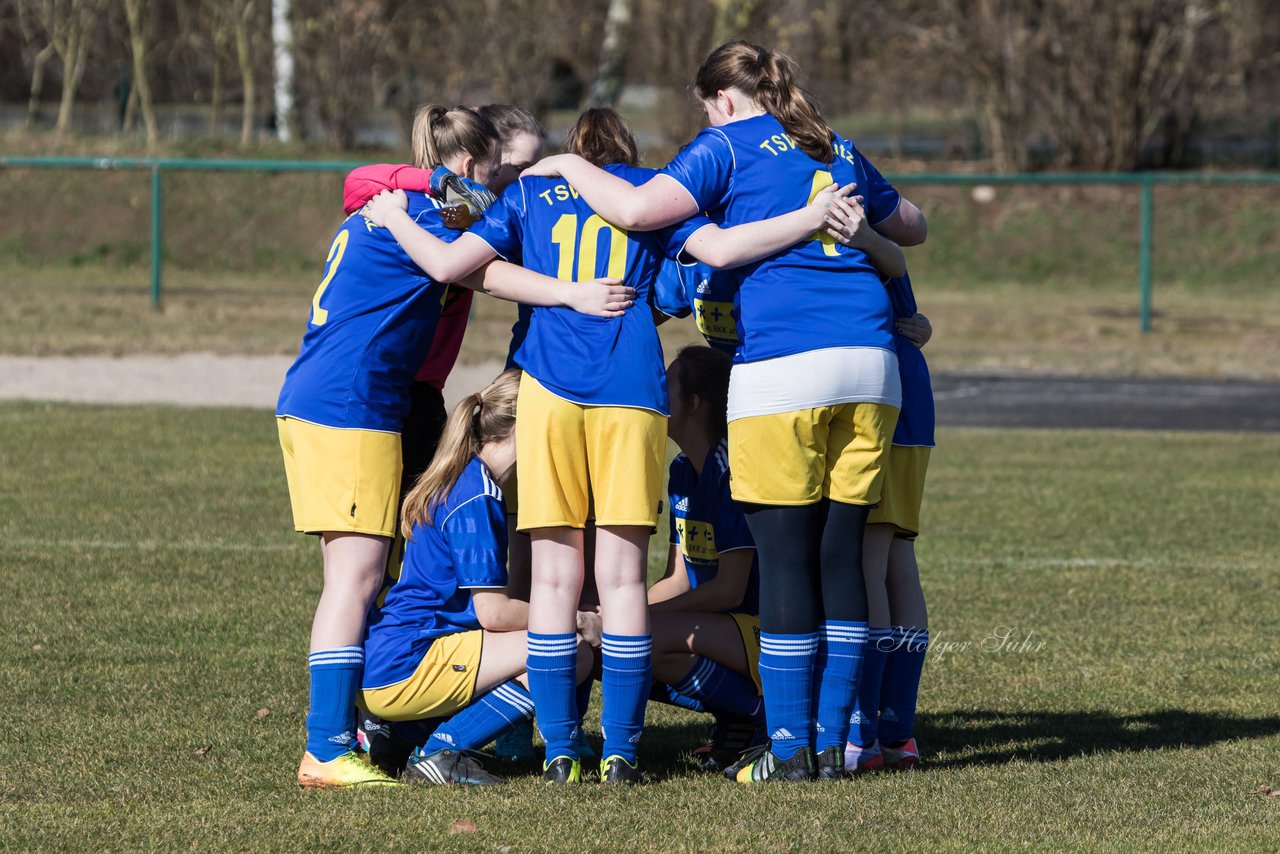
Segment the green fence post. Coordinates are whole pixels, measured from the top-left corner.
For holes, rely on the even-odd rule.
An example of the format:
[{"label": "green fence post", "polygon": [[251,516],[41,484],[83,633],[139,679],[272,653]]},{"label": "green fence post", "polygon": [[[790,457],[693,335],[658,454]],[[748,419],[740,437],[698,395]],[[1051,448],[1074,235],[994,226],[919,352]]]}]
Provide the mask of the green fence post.
[{"label": "green fence post", "polygon": [[1140,228],[1140,316],[1141,332],[1145,334],[1151,331],[1152,281],[1152,252],[1153,182],[1145,175],[1141,185]]},{"label": "green fence post", "polygon": [[162,232],[162,194],[161,171],[158,166],[152,166],[151,175],[151,304],[156,307],[160,305],[162,289],[162,255],[163,251]]}]

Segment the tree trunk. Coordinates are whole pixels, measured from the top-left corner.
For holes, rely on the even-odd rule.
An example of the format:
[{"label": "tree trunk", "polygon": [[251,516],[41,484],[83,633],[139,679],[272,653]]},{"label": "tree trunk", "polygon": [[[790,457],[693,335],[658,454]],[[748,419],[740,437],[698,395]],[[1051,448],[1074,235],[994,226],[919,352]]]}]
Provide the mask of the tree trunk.
[{"label": "tree trunk", "polygon": [[210,135],[216,138],[220,135],[221,113],[223,94],[223,65],[221,56],[215,44],[212,58],[213,64],[213,72],[211,94]]},{"label": "tree trunk", "polygon": [[605,25],[604,35],[598,69],[589,100],[590,106],[616,106],[623,90],[628,35],[632,17],[633,0],[610,0]]},{"label": "tree trunk", "polygon": [[51,28],[54,33],[53,43],[63,65],[63,85],[55,131],[58,137],[62,137],[70,130],[76,93],[85,69],[90,40],[89,35],[96,25],[99,7],[96,0],[72,0],[70,8],[65,10],[65,19],[51,21]]},{"label": "tree trunk", "polygon": [[294,72],[293,33],[289,0],[272,0],[272,32],[275,69],[274,104],[278,139],[286,143],[299,134],[300,129],[294,103]]},{"label": "tree trunk", "polygon": [[27,127],[33,127],[38,117],[40,100],[43,85],[45,68],[49,59],[54,56],[54,48],[52,44],[48,44],[37,53],[34,58],[32,77],[26,121]]},{"label": "tree trunk", "polygon": [[248,147],[252,140],[256,103],[256,79],[254,71],[249,26],[255,4],[253,0],[249,0],[235,17],[234,30],[238,61],[243,85],[242,127],[240,143],[241,147]]},{"label": "tree trunk", "polygon": [[135,128],[138,109],[138,91],[136,86],[130,86],[126,100],[125,109],[120,124],[120,130],[122,134],[128,134]]},{"label": "tree trunk", "polygon": [[145,0],[125,0],[125,9],[128,26],[134,78],[133,91],[137,93],[137,101],[146,130],[148,150],[153,150],[158,143],[158,131],[147,74],[146,59],[147,50],[144,17],[147,11]]}]

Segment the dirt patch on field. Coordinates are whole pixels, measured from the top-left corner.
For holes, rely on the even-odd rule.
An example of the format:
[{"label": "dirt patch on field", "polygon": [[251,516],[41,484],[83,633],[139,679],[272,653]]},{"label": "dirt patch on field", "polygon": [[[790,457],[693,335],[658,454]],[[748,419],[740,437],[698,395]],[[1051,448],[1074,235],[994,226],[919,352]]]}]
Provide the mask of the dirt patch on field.
[{"label": "dirt patch on field", "polygon": [[[46,357],[0,356],[0,399],[45,400],[88,403],[129,404],[156,403],[187,406],[274,408],[283,378],[293,358],[284,356],[225,356],[203,353],[170,356],[84,357]],[[490,382],[503,368],[499,361],[457,366],[446,388],[446,400],[449,405]]]}]

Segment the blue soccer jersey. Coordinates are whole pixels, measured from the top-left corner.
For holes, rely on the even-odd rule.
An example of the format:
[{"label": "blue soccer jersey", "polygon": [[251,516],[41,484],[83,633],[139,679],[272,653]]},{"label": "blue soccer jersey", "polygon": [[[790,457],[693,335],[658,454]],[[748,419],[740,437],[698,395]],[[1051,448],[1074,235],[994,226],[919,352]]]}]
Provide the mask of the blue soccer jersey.
[{"label": "blue soccer jersey", "polygon": [[[894,338],[902,389],[902,404],[893,440],[894,445],[903,446],[934,447],[935,410],[929,370],[923,351],[895,329]],[[912,317],[918,309],[908,274],[888,281],[886,285],[891,301],[895,318]]]},{"label": "blue soccer jersey", "polygon": [[710,346],[732,355],[736,352],[739,342],[734,314],[734,302],[738,281],[733,272],[717,270],[701,262],[685,265],[669,259],[664,263],[655,282],[655,308],[670,317],[683,318],[693,314],[697,328]]},{"label": "blue soccer jersey", "polygon": [[412,676],[435,638],[481,628],[475,613],[472,590],[504,588],[508,585],[506,511],[501,491],[484,463],[477,457],[470,461],[449,493],[432,511],[433,524],[416,524],[406,545],[400,572],[371,614],[366,628],[363,687],[367,690],[394,684]]},{"label": "blue soccer jersey", "polygon": [[[414,263],[387,230],[373,226],[357,213],[347,218],[331,243],[323,278],[312,301],[311,313],[298,357],[288,371],[278,400],[277,414],[331,427],[400,432],[409,406],[409,388],[428,353],[445,295],[445,286],[432,280]],[[462,233],[446,227],[440,218],[440,204],[424,194],[410,193],[408,212],[417,224],[450,243]]]},{"label": "blue soccer jersey", "polygon": [[[730,496],[727,440],[722,440],[709,451],[700,476],[695,472],[692,462],[683,453],[674,458],[670,466],[668,488],[669,495],[671,543],[680,549],[691,589],[714,578],[718,570],[720,555],[734,550],[755,548],[742,507]],[[750,578],[742,603],[728,610],[733,613],[759,614],[759,577],[758,560],[753,557]]]},{"label": "blue soccer jersey", "polygon": [[[664,257],[674,257],[693,228],[686,227],[631,233],[611,225],[593,211],[562,178],[523,178],[511,185],[472,230],[506,260],[517,258],[526,268],[566,281],[583,281],[605,276],[617,277],[636,290],[635,304],[620,317],[606,318],[584,315],[566,307],[534,307],[514,362],[554,394],[576,403],[644,408],[667,414],[667,399],[662,351],[651,313],[652,284]],[[656,173],[652,170],[613,164],[605,169],[637,186],[646,182]]]},{"label": "blue soccer jersey", "polygon": [[[740,281],[733,309],[741,341],[735,361],[750,362],[832,347],[876,347],[893,350],[891,308],[878,271],[863,251],[838,244],[833,238],[818,231],[811,238],[735,272]],[[705,129],[661,171],[679,182],[713,221],[726,227],[767,219],[803,208],[824,186],[856,182],[872,225],[893,215],[901,199],[897,192],[847,139],[836,137],[832,163],[826,164],[805,155],[772,115],[762,115]]]}]

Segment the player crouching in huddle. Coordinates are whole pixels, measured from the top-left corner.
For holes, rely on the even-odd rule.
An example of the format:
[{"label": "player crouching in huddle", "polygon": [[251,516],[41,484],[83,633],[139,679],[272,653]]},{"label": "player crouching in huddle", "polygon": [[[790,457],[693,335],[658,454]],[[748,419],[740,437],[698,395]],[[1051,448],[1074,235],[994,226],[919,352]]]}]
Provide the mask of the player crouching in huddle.
[{"label": "player crouching in huddle", "polygon": [[744,751],[764,742],[764,710],[757,668],[759,657],[759,580],[756,550],[742,507],[730,497],[726,420],[731,356],[709,347],[693,346],[683,348],[667,370],[671,409],[667,433],[683,452],[671,462],[668,489],[671,529],[671,547],[666,574],[648,590],[654,640],[655,698],[684,707],[714,714],[711,744],[699,751],[703,768],[726,771]]},{"label": "player crouching in huddle", "polygon": [[[483,769],[472,754],[512,726],[533,716],[533,703],[524,680],[529,604],[507,596],[507,517],[501,489],[515,471],[515,410],[520,381],[519,371],[507,371],[485,389],[464,399],[450,415],[433,461],[405,499],[401,525],[407,541],[402,565],[378,600],[368,622],[361,706],[384,720],[394,722],[448,717],[409,759],[403,778],[412,783],[488,785],[504,781]],[[578,640],[578,681],[586,680],[593,659],[585,642]],[[580,613],[579,626],[598,637],[598,616]]]}]

